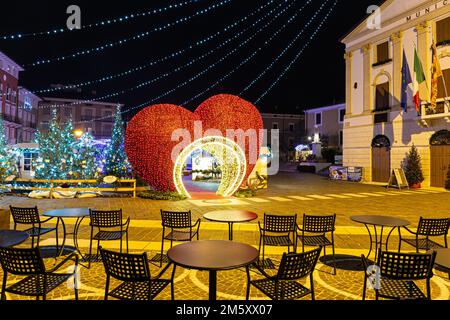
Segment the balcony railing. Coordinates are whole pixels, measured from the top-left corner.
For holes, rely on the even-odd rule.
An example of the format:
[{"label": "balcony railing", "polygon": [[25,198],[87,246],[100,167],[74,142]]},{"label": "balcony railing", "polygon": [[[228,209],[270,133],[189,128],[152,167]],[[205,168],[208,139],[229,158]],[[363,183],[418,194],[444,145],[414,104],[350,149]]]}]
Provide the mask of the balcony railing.
[{"label": "balcony railing", "polygon": [[436,108],[432,109],[430,103],[428,103],[422,104],[421,109],[421,113],[420,117],[421,121],[424,125],[428,126],[427,120],[440,119],[444,119],[448,122],[450,122],[450,101],[447,97],[447,100],[442,99],[438,99],[437,103]]},{"label": "balcony railing", "polygon": [[21,120],[16,116],[15,116],[8,114],[2,114],[2,118],[7,121],[12,122],[17,124],[21,124]]}]

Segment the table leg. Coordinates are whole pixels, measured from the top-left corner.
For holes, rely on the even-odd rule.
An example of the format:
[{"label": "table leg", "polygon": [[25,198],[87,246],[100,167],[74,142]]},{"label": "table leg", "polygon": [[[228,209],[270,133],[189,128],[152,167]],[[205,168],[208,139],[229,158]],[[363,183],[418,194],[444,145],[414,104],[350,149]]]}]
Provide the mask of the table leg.
[{"label": "table leg", "polygon": [[372,235],[370,231],[370,229],[367,224],[364,224],[364,225],[366,228],[369,234],[370,242],[370,246],[369,251],[367,255],[367,258],[368,260],[372,251],[373,241]]},{"label": "table leg", "polygon": [[388,250],[388,245],[389,239],[392,233],[396,228],[397,227],[393,227],[389,233],[387,237],[385,246],[386,250],[387,252]]},{"label": "table leg", "polygon": [[209,273],[209,300],[212,301],[216,301],[217,299],[217,271],[215,270],[210,270]]},{"label": "table leg", "polygon": [[233,239],[233,223],[231,222],[228,223],[229,229],[229,240],[232,241]]},{"label": "table leg", "polygon": [[[58,221],[61,221],[61,223],[63,230],[63,237],[60,251],[58,255],[57,256],[59,257],[63,255],[66,240],[67,234],[65,223],[63,218],[58,217]],[[55,249],[58,250],[58,247]]]}]

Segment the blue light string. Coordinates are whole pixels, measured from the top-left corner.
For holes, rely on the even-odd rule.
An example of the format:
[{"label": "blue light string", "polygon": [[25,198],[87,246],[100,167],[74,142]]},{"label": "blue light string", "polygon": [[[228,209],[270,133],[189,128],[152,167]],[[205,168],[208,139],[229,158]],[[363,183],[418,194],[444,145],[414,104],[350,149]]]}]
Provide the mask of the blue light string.
[{"label": "blue light string", "polygon": [[[186,105],[209,91],[216,86],[233,74],[245,64],[253,58],[262,48],[260,46],[254,54],[243,61],[235,68],[215,82],[215,83],[199,93],[193,97],[183,102],[182,105]],[[294,39],[290,41],[288,47],[291,47],[294,42],[302,35],[305,30],[316,18],[319,13],[324,7],[324,5],[330,0],[326,0],[314,14],[311,18],[305,25],[303,29],[298,33]],[[277,59],[279,59],[284,53],[288,48],[286,47]],[[271,42],[272,38],[267,41]]]},{"label": "blue light string", "polygon": [[181,8],[198,2],[201,0],[189,0],[162,7],[164,8],[155,9],[140,13],[133,13],[118,17],[100,21],[93,23],[81,26],[81,29],[77,29],[71,30],[65,27],[63,28],[59,27],[44,31],[37,32],[23,33],[18,33],[6,35],[0,35],[0,40],[17,40],[31,37],[46,36],[51,36],[68,32],[73,31],[77,31],[99,27],[100,27],[131,21],[137,18],[154,15],[166,12],[170,10]]},{"label": "blue light string", "polygon": [[122,39],[117,41],[106,43],[104,45],[88,49],[77,51],[67,55],[49,59],[39,60],[29,64],[23,65],[26,67],[48,64],[54,62],[58,62],[90,54],[95,53],[101,52],[109,48],[123,45],[129,42],[147,37],[153,33],[165,30],[177,25],[184,23],[191,20],[196,17],[203,15],[213,10],[228,4],[233,0],[223,0],[218,3],[211,5],[204,9],[198,11],[191,15],[178,19],[174,22],[168,23],[164,26],[156,27],[149,31],[139,33],[131,37]]},{"label": "blue light string", "polygon": [[332,6],[326,15],[317,28],[310,37],[309,39],[298,53],[294,58],[277,78],[269,87],[254,103],[256,104],[260,102],[262,98],[264,98],[273,88],[284,76],[296,62],[300,57],[304,51],[315,37],[333,11],[336,6],[339,0],[335,0]]},{"label": "blue light string", "polygon": [[[135,67],[122,72],[103,77],[93,80],[82,82],[76,84],[70,85],[54,88],[31,91],[36,94],[55,92],[60,90],[76,88],[90,85],[107,81],[129,75],[134,73],[156,65],[160,63],[176,57],[188,51],[192,50],[196,47],[201,46],[214,39],[231,29],[239,25],[253,16],[257,14],[275,2],[277,0],[268,0],[264,5],[260,6],[257,10],[253,11],[248,15],[242,18],[227,26],[222,30],[208,36],[188,46],[183,49],[171,53],[159,59],[150,62],[146,64]],[[288,1],[284,0],[279,6],[287,2]]]},{"label": "blue light string", "polygon": [[[272,23],[287,10],[296,1],[292,1],[289,5],[279,12],[268,22],[249,38],[242,42],[241,42],[239,46],[230,51],[224,56],[193,77],[174,88],[155,98],[150,101],[138,106],[132,108],[122,112],[123,113],[129,112],[131,109],[135,109],[141,107],[146,104],[161,98],[165,96],[193,81],[206,73],[222,62],[227,58],[233,54],[249,42]],[[143,86],[143,84],[148,84],[146,82],[136,87],[135,87],[105,96],[94,99],[95,100],[99,100],[118,95],[134,90]],[[287,24],[291,23],[293,20],[312,0],[307,0],[303,7],[282,26],[274,35],[279,34],[279,32],[287,26]],[[102,120],[107,118],[103,117],[87,121],[76,122],[78,123],[83,123]],[[48,105],[47,107],[59,107],[66,106],[68,105]],[[80,104],[94,100],[87,100],[85,101],[76,102],[75,104]],[[266,41],[266,45],[276,36],[271,36],[270,41]],[[154,80],[149,81],[154,83]]]}]

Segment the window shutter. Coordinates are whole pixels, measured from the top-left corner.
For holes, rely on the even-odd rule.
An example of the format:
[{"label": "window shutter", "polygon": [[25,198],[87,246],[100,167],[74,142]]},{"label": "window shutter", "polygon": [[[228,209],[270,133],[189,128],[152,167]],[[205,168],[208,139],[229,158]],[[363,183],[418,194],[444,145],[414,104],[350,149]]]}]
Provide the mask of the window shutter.
[{"label": "window shutter", "polygon": [[450,17],[445,19],[444,19],[436,23],[436,40],[438,44],[450,40]]}]

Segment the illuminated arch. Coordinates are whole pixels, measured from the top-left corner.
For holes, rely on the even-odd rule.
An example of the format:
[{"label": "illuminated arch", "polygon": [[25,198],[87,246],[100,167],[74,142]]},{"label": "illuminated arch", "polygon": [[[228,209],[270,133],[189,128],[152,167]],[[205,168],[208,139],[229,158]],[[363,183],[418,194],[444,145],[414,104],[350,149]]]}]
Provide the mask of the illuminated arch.
[{"label": "illuminated arch", "polygon": [[178,156],[175,162],[173,174],[174,183],[176,188],[179,193],[184,195],[189,198],[191,197],[184,185],[182,180],[183,174],[183,166],[190,155],[196,150],[201,149],[207,151],[215,157],[221,166],[222,174],[222,179],[216,194],[226,197],[233,195],[239,188],[243,182],[247,170],[246,163],[246,157],[244,151],[233,141],[227,138],[218,136],[211,136],[199,139],[188,145]]}]

